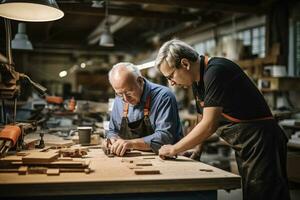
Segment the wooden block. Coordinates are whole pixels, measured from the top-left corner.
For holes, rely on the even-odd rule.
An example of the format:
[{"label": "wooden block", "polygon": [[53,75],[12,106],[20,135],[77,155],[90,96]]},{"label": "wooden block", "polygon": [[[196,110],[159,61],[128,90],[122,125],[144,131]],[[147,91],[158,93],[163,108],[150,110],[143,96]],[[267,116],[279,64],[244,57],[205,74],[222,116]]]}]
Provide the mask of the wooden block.
[{"label": "wooden block", "polygon": [[48,146],[59,148],[68,147],[72,146],[74,144],[73,141],[69,140],[71,141],[60,140],[62,141],[45,141],[45,145]]},{"label": "wooden block", "polygon": [[140,152],[126,152],[124,156],[125,157],[133,157],[140,156],[143,154]]},{"label": "wooden block", "polygon": [[19,156],[23,156],[21,157],[26,156],[30,154],[29,152],[17,152],[16,155]]},{"label": "wooden block", "polygon": [[80,158],[88,154],[88,149],[84,148],[75,148],[73,149],[69,148],[63,148],[65,149],[60,149],[59,151],[60,155],[62,155],[64,157],[71,157]]},{"label": "wooden block", "polygon": [[56,160],[60,161],[73,161],[73,158],[69,157],[61,157]]},{"label": "wooden block", "polygon": [[209,172],[213,172],[213,170],[211,169],[199,169],[199,171]]},{"label": "wooden block", "polygon": [[46,174],[47,170],[47,168],[45,167],[29,167],[28,170],[28,174]]},{"label": "wooden block", "polygon": [[18,173],[20,175],[26,175],[28,170],[28,167],[26,166],[21,166],[20,168],[19,166]]},{"label": "wooden block", "polygon": [[88,174],[93,171],[92,169],[88,168],[60,168],[60,170],[59,168],[60,172],[74,172],[72,173],[77,172],[83,172],[87,174]]},{"label": "wooden block", "polygon": [[18,162],[22,161],[22,156],[18,156],[12,155],[11,156],[7,156],[3,158],[0,159],[1,163],[2,161],[13,162]]},{"label": "wooden block", "polygon": [[160,174],[160,170],[150,169],[138,169],[134,170],[134,171],[136,175],[149,175]]},{"label": "wooden block", "polygon": [[122,162],[129,163],[133,163],[135,161],[132,159],[124,159],[124,158],[120,161]]},{"label": "wooden block", "polygon": [[25,164],[34,164],[49,163],[56,160],[59,156],[59,153],[53,152],[34,152],[22,158],[22,162]]},{"label": "wooden block", "polygon": [[134,165],[135,164],[129,164],[128,167],[130,169],[143,169],[143,167]]},{"label": "wooden block", "polygon": [[152,166],[152,163],[143,162],[140,162],[136,163],[136,166]]},{"label": "wooden block", "polygon": [[149,160],[147,159],[151,160],[149,159],[155,159],[155,157],[145,157],[142,159]]},{"label": "wooden block", "polygon": [[60,174],[60,170],[58,169],[47,169],[47,172],[46,172],[48,176],[55,175],[59,175]]}]

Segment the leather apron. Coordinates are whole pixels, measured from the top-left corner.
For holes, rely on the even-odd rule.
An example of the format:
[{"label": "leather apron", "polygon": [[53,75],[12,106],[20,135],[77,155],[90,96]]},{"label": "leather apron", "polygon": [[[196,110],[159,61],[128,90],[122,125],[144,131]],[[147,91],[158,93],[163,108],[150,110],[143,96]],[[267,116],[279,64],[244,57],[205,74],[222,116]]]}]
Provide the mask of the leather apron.
[{"label": "leather apron", "polygon": [[144,106],[144,117],[139,120],[133,122],[129,122],[127,115],[128,115],[129,104],[128,103],[124,103],[123,111],[123,115],[120,128],[119,136],[123,139],[134,139],[144,137],[153,134],[154,132],[150,122],[149,115],[151,97],[149,95],[146,100],[146,102]]},{"label": "leather apron", "polygon": [[[286,160],[287,148],[286,144],[288,140],[285,134],[276,121],[272,116],[247,120],[243,120],[232,117],[223,113],[221,115],[232,123],[217,128],[216,134],[223,139],[234,149],[239,172],[242,178],[243,200],[263,200],[268,199],[277,200],[286,200],[290,199],[289,194],[288,183],[286,169]],[[204,83],[203,79],[204,73],[204,69],[207,64],[207,58],[200,58],[200,82],[193,90],[197,106],[203,107],[204,93]],[[200,86],[200,90],[196,90],[194,89]],[[198,113],[202,108],[197,108]]]}]

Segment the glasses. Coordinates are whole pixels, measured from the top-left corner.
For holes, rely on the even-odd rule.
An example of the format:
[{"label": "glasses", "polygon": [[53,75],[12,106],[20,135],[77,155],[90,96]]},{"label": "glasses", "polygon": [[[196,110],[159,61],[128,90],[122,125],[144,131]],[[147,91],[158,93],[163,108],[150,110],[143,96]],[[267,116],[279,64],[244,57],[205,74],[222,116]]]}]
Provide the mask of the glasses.
[{"label": "glasses", "polygon": [[131,97],[135,94],[134,93],[133,91],[126,91],[128,92],[119,93],[115,93],[115,96],[117,96],[123,99],[124,99],[125,95],[127,97]]},{"label": "glasses", "polygon": [[176,68],[171,72],[173,73],[171,73],[167,76],[164,77],[170,81],[172,81],[174,77],[174,74],[176,70]]}]

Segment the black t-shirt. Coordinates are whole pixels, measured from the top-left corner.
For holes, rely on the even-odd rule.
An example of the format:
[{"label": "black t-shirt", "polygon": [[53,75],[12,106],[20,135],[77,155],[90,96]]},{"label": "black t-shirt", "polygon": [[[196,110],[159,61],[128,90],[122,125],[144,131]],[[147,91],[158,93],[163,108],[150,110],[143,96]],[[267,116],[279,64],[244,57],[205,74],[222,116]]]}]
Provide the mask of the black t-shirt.
[{"label": "black t-shirt", "polygon": [[200,84],[198,84],[198,91],[200,94],[200,99],[204,100],[204,107],[223,107],[223,113],[235,118],[242,120],[248,120],[272,116],[271,112],[263,96],[252,81],[249,78],[238,65],[231,61],[224,58],[214,57],[209,60],[207,67],[204,72],[204,90],[202,89],[203,92],[201,92]]}]

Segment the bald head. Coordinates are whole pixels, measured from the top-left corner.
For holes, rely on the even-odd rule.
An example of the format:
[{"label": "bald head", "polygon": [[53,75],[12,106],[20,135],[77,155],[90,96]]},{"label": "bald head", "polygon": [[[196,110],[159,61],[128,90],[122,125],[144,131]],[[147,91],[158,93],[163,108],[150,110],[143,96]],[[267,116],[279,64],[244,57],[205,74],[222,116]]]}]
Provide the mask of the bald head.
[{"label": "bald head", "polygon": [[117,82],[122,83],[129,81],[130,81],[133,79],[137,79],[141,74],[139,70],[134,64],[127,62],[122,62],[113,66],[112,68],[109,72],[109,80],[111,84],[113,84]]},{"label": "bald head", "polygon": [[125,62],[115,64],[109,72],[109,79],[110,83],[117,94],[121,94],[121,95],[125,101],[127,100],[129,103],[134,104],[138,103],[143,90],[143,79],[139,70],[136,66],[131,63]]}]

